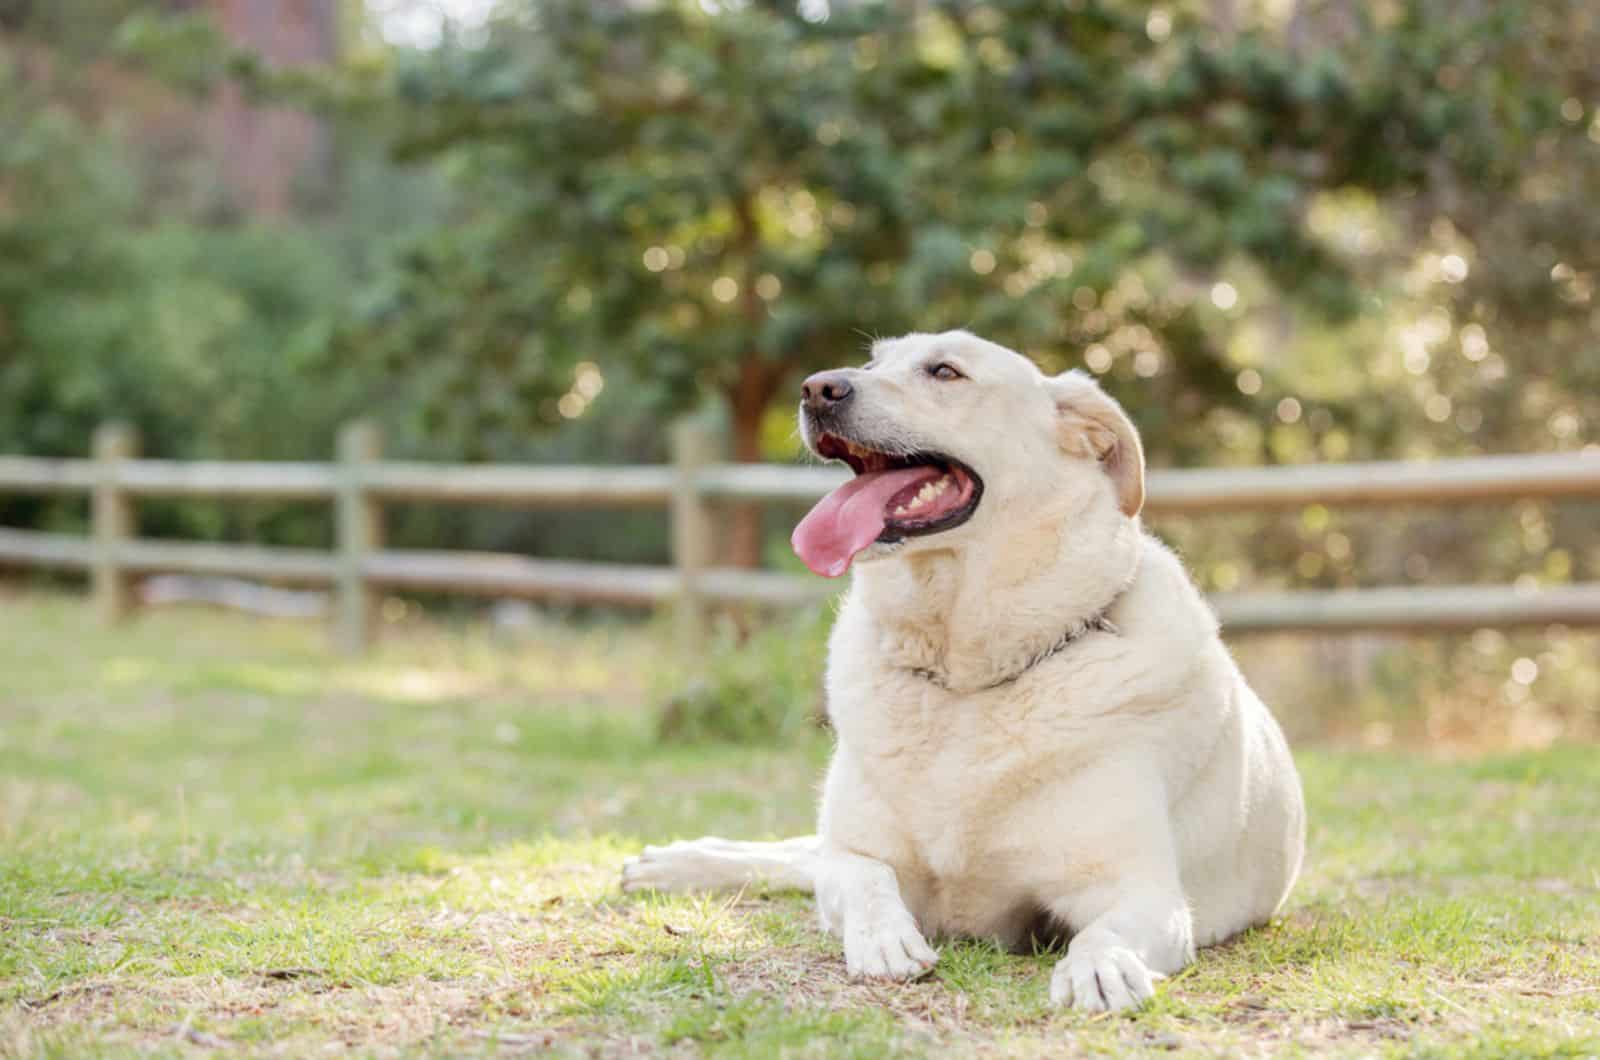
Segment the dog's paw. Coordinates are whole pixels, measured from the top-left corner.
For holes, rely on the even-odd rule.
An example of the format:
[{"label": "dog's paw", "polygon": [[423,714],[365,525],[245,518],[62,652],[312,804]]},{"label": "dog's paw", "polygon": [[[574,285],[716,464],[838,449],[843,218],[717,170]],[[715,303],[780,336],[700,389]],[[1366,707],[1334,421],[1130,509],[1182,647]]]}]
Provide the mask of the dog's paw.
[{"label": "dog's paw", "polygon": [[1118,946],[1103,946],[1070,953],[1055,966],[1051,983],[1051,1000],[1055,1004],[1090,1012],[1110,1012],[1141,1006],[1154,995],[1154,982],[1162,976],[1152,972],[1132,950]]},{"label": "dog's paw", "polygon": [[847,971],[853,978],[882,978],[898,980],[913,979],[925,973],[937,963],[938,954],[923,937],[909,913],[901,911],[885,919],[867,921],[858,928],[847,929],[844,938]]},{"label": "dog's paw", "polygon": [[712,876],[716,854],[707,847],[705,840],[678,841],[667,846],[646,846],[640,855],[627,858],[622,866],[621,885],[623,892],[651,890],[666,892],[685,892],[706,886],[707,879]]}]

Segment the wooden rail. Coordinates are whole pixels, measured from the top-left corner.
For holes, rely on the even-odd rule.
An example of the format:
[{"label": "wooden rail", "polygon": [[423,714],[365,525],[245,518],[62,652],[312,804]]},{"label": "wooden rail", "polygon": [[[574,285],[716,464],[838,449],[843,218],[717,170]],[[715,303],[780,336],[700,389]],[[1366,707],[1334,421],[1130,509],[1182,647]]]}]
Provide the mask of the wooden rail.
[{"label": "wooden rail", "polygon": [[[686,424],[674,432],[675,465],[624,467],[522,467],[384,462],[376,430],[357,423],[342,432],[336,463],[192,462],[140,459],[132,431],[111,425],[96,433],[94,460],[0,456],[0,493],[89,494],[94,527],[89,538],[0,528],[0,564],[88,572],[102,620],[115,622],[132,608],[131,577],[159,572],[198,573],[333,588],[337,595],[336,642],[347,651],[361,651],[372,639],[373,591],[382,589],[677,606],[683,651],[700,650],[708,605],[723,601],[790,607],[827,598],[839,587],[822,579],[717,567],[713,548],[714,504],[731,500],[806,505],[845,479],[839,468],[722,464],[711,436]],[[1456,504],[1534,498],[1600,498],[1600,453],[1584,452],[1399,463],[1360,463],[1291,467],[1157,471],[1149,474],[1147,509],[1153,514],[1196,514],[1324,506]],[[1600,582],[1528,590],[1506,586],[1456,586],[1220,594],[1212,599],[1231,632],[1456,629],[1526,625],[1600,625]],[[387,549],[383,541],[383,508],[396,501],[534,508],[665,507],[672,513],[672,567],[577,562],[495,554]],[[315,500],[335,504],[339,543],[334,551],[147,540],[136,537],[135,500],[148,497],[202,497]]]},{"label": "wooden rail", "polygon": [[[1345,507],[1360,505],[1434,505],[1529,498],[1600,497],[1600,453],[1567,453],[1479,457],[1425,462],[1377,462],[1245,468],[1152,471],[1147,478],[1146,510],[1152,514],[1210,513],[1302,507],[1314,504]],[[714,498],[809,503],[844,481],[848,473],[833,467],[800,468],[771,465],[724,465],[707,469],[700,474],[701,491]]]}]

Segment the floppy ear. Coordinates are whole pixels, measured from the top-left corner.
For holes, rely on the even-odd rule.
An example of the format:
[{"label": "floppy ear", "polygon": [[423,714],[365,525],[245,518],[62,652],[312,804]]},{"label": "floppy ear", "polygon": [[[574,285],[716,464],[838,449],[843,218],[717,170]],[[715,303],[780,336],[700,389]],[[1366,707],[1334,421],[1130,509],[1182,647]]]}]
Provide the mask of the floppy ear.
[{"label": "floppy ear", "polygon": [[1144,503],[1144,457],[1138,433],[1120,406],[1089,377],[1073,369],[1048,380],[1047,385],[1056,403],[1058,438],[1062,448],[1070,454],[1098,460],[1113,481],[1121,510],[1130,517],[1138,515]]}]

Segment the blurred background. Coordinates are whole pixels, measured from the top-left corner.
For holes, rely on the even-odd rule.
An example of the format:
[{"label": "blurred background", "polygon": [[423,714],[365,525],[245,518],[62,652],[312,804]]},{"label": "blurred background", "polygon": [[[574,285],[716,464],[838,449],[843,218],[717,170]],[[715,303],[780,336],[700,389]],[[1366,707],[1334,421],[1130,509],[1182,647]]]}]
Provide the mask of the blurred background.
[{"label": "blurred background", "polygon": [[[176,459],[329,460],[340,425],[359,417],[381,425],[387,455],[415,460],[588,464],[665,462],[669,421],[687,415],[717,429],[736,461],[797,462],[791,395],[804,372],[862,359],[869,336],[964,326],[1031,354],[1046,368],[1092,371],[1141,425],[1152,467],[1224,467],[1599,449],[1600,379],[1600,8],[1587,0],[1213,0],[1155,5],[1077,0],[0,0],[0,453],[81,457],[104,421],[135,425],[147,456]],[[1236,647],[1298,737],[1470,747],[1539,745],[1600,735],[1600,663],[1592,634],[1556,628],[1443,635],[1245,638]],[[1207,590],[1455,583],[1553,585],[1600,578],[1600,504],[1525,502],[1446,511],[1387,509],[1155,520]],[[768,621],[733,615],[698,682],[654,681],[665,732],[767,740],[812,716],[826,615],[816,610]],[[640,563],[664,562],[670,547],[665,513],[493,512],[402,504],[388,518],[393,545]],[[161,500],[139,505],[142,536],[328,548],[335,533],[327,504]],[[725,562],[787,568],[792,509],[729,506],[718,521]],[[89,519],[83,499],[1,496],[0,525],[80,532]],[[509,635],[621,621],[594,607],[496,613]],[[383,608],[391,624],[478,622],[459,602],[399,598]]]}]

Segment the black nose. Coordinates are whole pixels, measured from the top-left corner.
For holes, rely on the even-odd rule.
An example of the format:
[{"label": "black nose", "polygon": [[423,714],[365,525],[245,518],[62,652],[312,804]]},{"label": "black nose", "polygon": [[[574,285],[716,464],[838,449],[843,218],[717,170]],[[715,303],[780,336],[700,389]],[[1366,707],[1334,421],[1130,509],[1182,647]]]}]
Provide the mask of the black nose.
[{"label": "black nose", "polygon": [[802,403],[808,410],[820,412],[835,408],[849,399],[853,393],[853,387],[844,372],[830,371],[815,374],[807,378],[801,386]]}]

